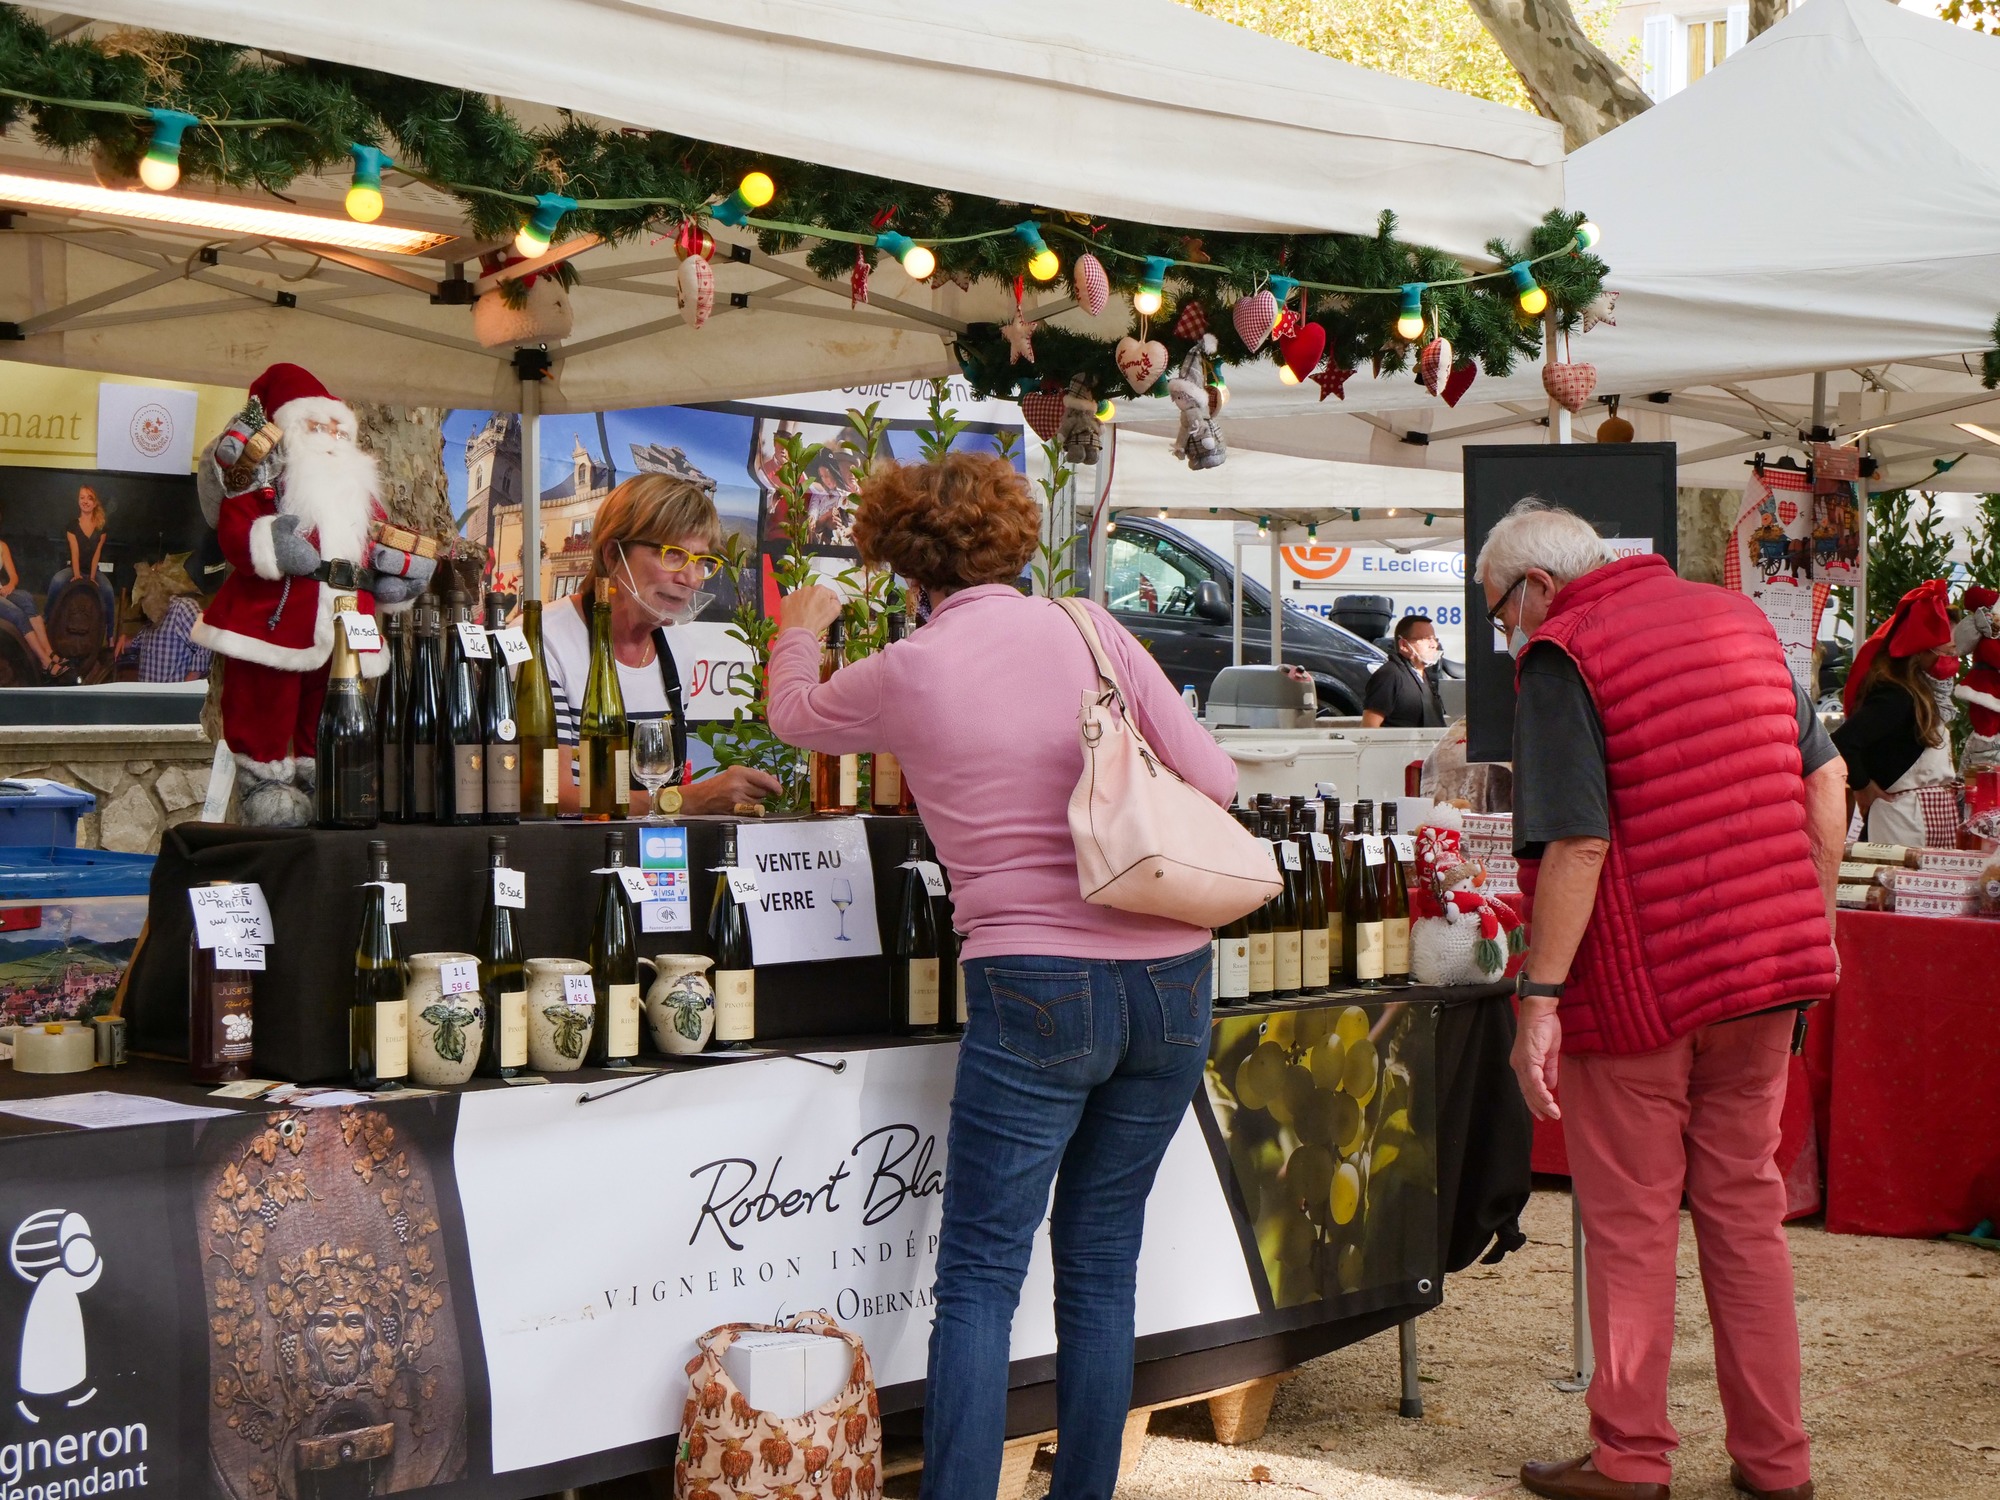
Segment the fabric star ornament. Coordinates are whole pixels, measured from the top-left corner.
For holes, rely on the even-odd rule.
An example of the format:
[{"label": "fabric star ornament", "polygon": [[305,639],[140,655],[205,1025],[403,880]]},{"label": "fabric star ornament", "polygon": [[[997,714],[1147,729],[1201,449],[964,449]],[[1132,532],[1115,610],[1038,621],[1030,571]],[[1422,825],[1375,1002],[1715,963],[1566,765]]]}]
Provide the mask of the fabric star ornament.
[{"label": "fabric star ornament", "polygon": [[1582,329],[1586,333],[1599,324],[1616,326],[1615,311],[1619,293],[1615,291],[1604,291],[1582,310]]},{"label": "fabric star ornament", "polygon": [[1002,326],[1001,332],[1009,347],[1009,365],[1018,362],[1034,363],[1034,353],[1032,339],[1032,328],[1017,307],[1015,318],[1008,324]]},{"label": "fabric star ornament", "polygon": [[871,269],[869,258],[862,248],[857,247],[855,261],[850,277],[850,308],[866,304],[869,297],[869,284]]},{"label": "fabric star ornament", "polygon": [[1282,342],[1296,335],[1303,321],[1297,311],[1287,308],[1277,315],[1276,322],[1271,335]]},{"label": "fabric star ornament", "polygon": [[1329,395],[1344,400],[1344,385],[1355,372],[1351,369],[1339,367],[1337,361],[1329,359],[1311,377],[1320,389],[1320,399],[1322,403]]}]

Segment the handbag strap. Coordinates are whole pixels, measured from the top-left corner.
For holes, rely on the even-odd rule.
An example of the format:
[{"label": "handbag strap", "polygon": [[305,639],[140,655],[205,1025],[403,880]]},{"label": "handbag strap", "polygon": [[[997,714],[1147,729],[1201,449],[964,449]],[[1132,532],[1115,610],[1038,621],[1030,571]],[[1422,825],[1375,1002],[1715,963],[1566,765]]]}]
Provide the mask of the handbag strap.
[{"label": "handbag strap", "polygon": [[1069,617],[1083,637],[1091,652],[1100,681],[1099,703],[1115,698],[1127,733],[1149,763],[1158,767],[1177,779],[1185,779],[1153,749],[1130,710],[1113,665],[1104,649],[1093,620],[1081,600],[1073,597],[1062,597],[1053,600]]}]

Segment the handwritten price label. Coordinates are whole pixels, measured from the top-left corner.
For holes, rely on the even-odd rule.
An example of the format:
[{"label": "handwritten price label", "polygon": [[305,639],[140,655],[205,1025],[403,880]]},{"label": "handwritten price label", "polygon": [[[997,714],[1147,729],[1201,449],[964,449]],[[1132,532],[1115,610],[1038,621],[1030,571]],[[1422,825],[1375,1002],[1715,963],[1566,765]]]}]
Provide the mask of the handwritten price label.
[{"label": "handwritten price label", "polygon": [[1391,836],[1395,848],[1398,861],[1402,863],[1409,863],[1415,861],[1414,835],[1399,834]]},{"label": "handwritten price label", "polygon": [[525,909],[525,872],[506,868],[496,868],[494,872],[494,900],[496,905],[519,909]]},{"label": "handwritten price label", "polygon": [[377,886],[384,892],[386,922],[393,925],[407,921],[408,912],[406,884],[399,882],[368,882]]},{"label": "handwritten price label", "polygon": [[442,993],[447,996],[475,993],[479,990],[478,967],[477,962],[472,960],[451,960],[441,965],[440,974]]},{"label": "handwritten price label", "polygon": [[593,980],[589,974],[579,975],[563,975],[564,1002],[572,1008],[593,1008],[595,1001]]},{"label": "handwritten price label", "polygon": [[252,882],[226,885],[194,887],[188,890],[199,947],[213,948],[222,943],[268,945],[276,941],[268,904],[260,886]]},{"label": "handwritten price label", "polygon": [[1285,867],[1290,870],[1297,871],[1304,868],[1299,848],[1295,840],[1285,839],[1278,842],[1277,849]]},{"label": "handwritten price label", "polygon": [[732,893],[739,903],[748,903],[757,897],[757,884],[754,872],[740,867],[718,868],[717,873],[724,874]]},{"label": "handwritten price label", "polygon": [[1361,839],[1366,863],[1371,866],[1380,866],[1386,864],[1386,857],[1383,837],[1378,835],[1362,835]]},{"label": "handwritten price label", "polygon": [[483,627],[473,622],[463,621],[457,623],[456,628],[462,651],[469,658],[480,660],[490,660],[492,654],[488,637]]},{"label": "handwritten price label", "polygon": [[516,626],[504,628],[493,633],[492,639],[498,646],[502,656],[508,666],[519,667],[530,659],[532,652],[522,628]]},{"label": "handwritten price label", "polygon": [[1314,832],[1310,834],[1315,857],[1320,862],[1331,862],[1334,856],[1330,836],[1323,832]]},{"label": "handwritten price label", "polygon": [[265,947],[259,944],[251,943],[217,943],[214,948],[214,959],[217,970],[248,971],[261,972],[266,970]]},{"label": "handwritten price label", "polygon": [[928,894],[934,897],[941,897],[947,894],[947,887],[941,867],[936,861],[918,861],[918,868],[924,881]]},{"label": "handwritten price label", "polygon": [[382,650],[382,640],[377,622],[372,615],[351,611],[344,611],[337,615],[351,650],[358,652],[372,652]]},{"label": "handwritten price label", "polygon": [[643,904],[653,898],[653,891],[644,870],[627,866],[617,868],[616,874],[628,899],[636,904]]}]

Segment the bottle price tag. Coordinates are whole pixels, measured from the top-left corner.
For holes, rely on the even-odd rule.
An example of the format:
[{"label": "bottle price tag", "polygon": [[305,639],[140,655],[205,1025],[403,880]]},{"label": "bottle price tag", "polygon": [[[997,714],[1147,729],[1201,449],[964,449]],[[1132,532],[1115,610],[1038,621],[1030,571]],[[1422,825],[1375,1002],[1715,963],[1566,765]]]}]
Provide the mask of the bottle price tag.
[{"label": "bottle price tag", "polygon": [[1372,867],[1386,864],[1386,856],[1383,836],[1377,835],[1360,835],[1366,863]]},{"label": "bottle price tag", "polygon": [[472,960],[452,960],[441,964],[440,971],[442,993],[447,996],[477,992],[479,988],[478,963]]},{"label": "bottle price tag", "polygon": [[263,972],[266,968],[265,949],[263,945],[254,943],[217,943],[213,948],[215,967],[219,970]]},{"label": "bottle price tag", "polygon": [[1323,832],[1314,832],[1310,835],[1316,859],[1322,862],[1330,862],[1334,859],[1332,843],[1329,835]]},{"label": "bottle price tag", "polygon": [[344,631],[348,646],[356,652],[372,652],[382,650],[382,641],[377,621],[372,615],[354,611],[343,611],[337,617]]},{"label": "bottle price tag", "polygon": [[591,975],[568,974],[563,976],[564,1003],[573,1008],[593,1008],[595,1003],[594,985]]},{"label": "bottle price tag", "polygon": [[1399,834],[1392,836],[1398,861],[1402,863],[1412,863],[1415,858],[1414,835]]},{"label": "bottle price tag", "polygon": [[948,894],[944,876],[940,865],[934,861],[906,861],[902,868],[915,868],[921,873],[928,894],[934,897],[941,897]]},{"label": "bottle price tag", "polygon": [[717,867],[715,873],[724,875],[735,898],[742,903],[751,902],[757,895],[757,884],[754,871],[738,867]]},{"label": "bottle price tag", "polygon": [[275,941],[272,919],[264,893],[256,883],[239,883],[227,885],[191,887],[189,892],[198,945],[203,948],[212,948],[221,943],[269,945]]},{"label": "bottle price tag", "polygon": [[1277,847],[1286,869],[1295,871],[1302,870],[1303,866],[1301,855],[1296,841],[1289,839],[1280,840]]},{"label": "bottle price tag", "polygon": [[492,633],[492,639],[498,646],[505,662],[511,667],[520,667],[533,655],[523,629],[518,626],[511,626]]},{"label": "bottle price tag", "polygon": [[490,660],[492,652],[487,634],[482,626],[469,621],[457,622],[456,628],[462,651],[469,659]]},{"label": "bottle price tag", "polygon": [[592,873],[616,875],[628,899],[639,905],[654,899],[651,885],[642,869],[630,866],[602,867]]},{"label": "bottle price tag", "polygon": [[378,886],[384,891],[385,905],[385,921],[392,925],[407,921],[407,888],[404,882],[367,882]]},{"label": "bottle price tag", "polygon": [[494,872],[494,900],[496,905],[519,909],[525,909],[525,871],[497,867]]}]

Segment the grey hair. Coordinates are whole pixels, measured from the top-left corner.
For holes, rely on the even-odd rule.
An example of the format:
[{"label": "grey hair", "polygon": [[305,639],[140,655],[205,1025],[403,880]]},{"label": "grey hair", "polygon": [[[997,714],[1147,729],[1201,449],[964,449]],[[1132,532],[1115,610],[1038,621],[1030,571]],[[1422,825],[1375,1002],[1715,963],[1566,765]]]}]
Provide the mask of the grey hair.
[{"label": "grey hair", "polygon": [[1480,583],[1510,586],[1531,568],[1545,569],[1560,586],[1616,560],[1589,522],[1575,513],[1530,496],[1517,502],[1489,533],[1476,559],[1475,576]]}]

